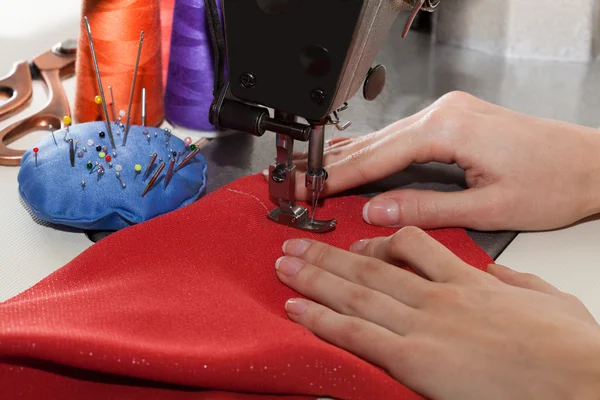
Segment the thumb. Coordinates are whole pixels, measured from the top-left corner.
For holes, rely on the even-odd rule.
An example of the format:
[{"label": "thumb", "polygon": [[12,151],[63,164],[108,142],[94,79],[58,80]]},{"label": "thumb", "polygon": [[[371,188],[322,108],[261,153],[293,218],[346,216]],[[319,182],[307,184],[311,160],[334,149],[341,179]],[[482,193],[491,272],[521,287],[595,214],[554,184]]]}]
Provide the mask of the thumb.
[{"label": "thumb", "polygon": [[387,192],[373,198],[363,207],[363,218],[367,223],[378,226],[393,227],[415,226],[424,229],[430,229],[452,227],[459,227],[491,230],[496,229],[495,212],[495,196],[491,196],[483,187],[456,192],[441,192],[426,190],[405,189]]}]

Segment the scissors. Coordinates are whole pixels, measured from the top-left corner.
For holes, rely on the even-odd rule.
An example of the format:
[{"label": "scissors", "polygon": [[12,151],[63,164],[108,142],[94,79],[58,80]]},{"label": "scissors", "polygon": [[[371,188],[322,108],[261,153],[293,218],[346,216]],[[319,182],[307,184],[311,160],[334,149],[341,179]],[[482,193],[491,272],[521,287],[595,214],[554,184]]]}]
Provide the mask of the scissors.
[{"label": "scissors", "polygon": [[70,109],[61,81],[75,74],[75,68],[77,41],[70,39],[58,43],[49,50],[35,57],[31,63],[24,61],[16,62],[8,75],[0,78],[0,99],[3,95],[9,95],[8,100],[0,105],[0,121],[28,106],[32,96],[33,90],[32,84],[34,79],[42,79],[47,86],[49,99],[42,109],[0,130],[0,165],[11,166],[18,166],[25,151],[8,148],[7,145],[28,134],[41,128],[48,129],[49,126],[64,128],[63,116],[70,116]]}]

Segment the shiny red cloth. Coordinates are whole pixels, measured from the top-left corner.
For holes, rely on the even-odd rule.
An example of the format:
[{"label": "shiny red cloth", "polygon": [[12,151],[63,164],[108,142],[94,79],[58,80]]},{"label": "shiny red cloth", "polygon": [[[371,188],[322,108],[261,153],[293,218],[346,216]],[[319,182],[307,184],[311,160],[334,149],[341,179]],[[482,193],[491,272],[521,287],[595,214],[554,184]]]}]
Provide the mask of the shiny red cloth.
[{"label": "shiny red cloth", "polygon": [[[267,211],[271,209],[267,185],[259,175],[239,180],[183,209],[116,233],[96,244],[67,265],[22,294],[0,305],[0,398],[20,398],[151,399],[258,398],[247,393],[268,395],[328,396],[345,399],[416,399],[420,397],[388,376],[385,372],[321,340],[301,326],[290,321],[284,312],[284,302],[298,294],[277,280],[274,264],[286,239],[307,236],[343,248],[360,239],[392,234],[395,230],[372,227],[363,222],[360,212],[367,199],[356,197],[330,198],[319,211],[319,218],[338,217],[338,228],[326,235],[308,235],[296,230],[275,224],[267,219]],[[430,231],[431,235],[473,266],[483,268],[492,260],[472,242],[463,229]]]}]

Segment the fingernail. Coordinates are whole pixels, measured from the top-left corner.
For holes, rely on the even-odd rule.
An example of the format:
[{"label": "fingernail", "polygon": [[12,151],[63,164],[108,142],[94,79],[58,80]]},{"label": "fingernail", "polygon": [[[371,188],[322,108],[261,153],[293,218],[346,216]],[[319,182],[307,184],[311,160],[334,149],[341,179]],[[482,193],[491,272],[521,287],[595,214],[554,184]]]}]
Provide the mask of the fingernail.
[{"label": "fingernail", "polygon": [[370,240],[368,239],[364,239],[362,240],[361,240],[352,244],[350,248],[350,251],[355,252],[359,252],[363,250],[366,247]]},{"label": "fingernail", "polygon": [[302,261],[294,258],[286,257],[280,257],[276,262],[275,266],[276,270],[287,276],[291,277],[295,276],[304,264]]},{"label": "fingernail", "polygon": [[269,171],[268,169],[264,169],[262,172],[263,176],[268,176],[269,172]]},{"label": "fingernail", "polygon": [[368,212],[370,203],[368,202],[364,205],[363,210],[363,217],[364,221],[370,224],[370,222],[368,216]]},{"label": "fingernail", "polygon": [[293,239],[285,242],[283,246],[283,250],[284,254],[291,256],[298,257],[302,257],[308,248],[310,247],[311,243],[307,241],[299,239]]},{"label": "fingernail", "polygon": [[308,308],[309,302],[305,300],[301,299],[290,299],[286,302],[285,307],[285,309],[288,314],[299,315],[303,314],[306,310]]},{"label": "fingernail", "polygon": [[363,219],[369,224],[381,226],[397,226],[399,223],[399,206],[397,201],[386,199],[374,199],[365,205],[363,209]]}]

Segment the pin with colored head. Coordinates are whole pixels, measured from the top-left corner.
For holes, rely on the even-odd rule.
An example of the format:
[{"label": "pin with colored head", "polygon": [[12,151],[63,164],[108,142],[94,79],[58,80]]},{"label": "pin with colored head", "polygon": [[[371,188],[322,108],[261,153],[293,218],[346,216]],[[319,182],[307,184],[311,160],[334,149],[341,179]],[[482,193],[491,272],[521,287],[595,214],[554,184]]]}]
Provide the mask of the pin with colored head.
[{"label": "pin with colored head", "polygon": [[165,147],[168,147],[169,145],[170,139],[172,134],[170,129],[166,128],[164,128],[165,138]]},{"label": "pin with colored head", "polygon": [[102,103],[102,97],[98,95],[96,97],[95,95],[94,101],[97,105],[101,105]]},{"label": "pin with colored head", "polygon": [[105,172],[105,170],[103,166],[101,165],[99,165],[97,170],[98,182],[102,176]]},{"label": "pin with colored head", "polygon": [[38,163],[38,155],[39,149],[36,147],[34,147],[33,150],[35,162],[35,166],[37,169]]},{"label": "pin with colored head", "polygon": [[97,170],[95,169],[100,167],[100,166],[99,162],[96,161],[93,165],[90,160],[87,164],[87,168],[90,170],[90,174],[91,174]]},{"label": "pin with colored head", "polygon": [[126,184],[122,181],[121,177],[120,172],[116,172],[116,176],[119,181],[120,182],[123,189],[127,188],[126,187]]},{"label": "pin with colored head", "polygon": [[125,110],[120,110],[119,113],[119,117],[117,118],[117,122],[120,126],[122,119],[126,114]]},{"label": "pin with colored head", "polygon": [[55,144],[57,147],[57,142],[54,134],[54,130],[53,125],[49,124],[51,125],[48,125],[48,129],[49,129],[53,138]]},{"label": "pin with colored head", "polygon": [[[120,110],[119,112],[119,116],[116,121],[117,128],[122,129],[124,128],[124,126],[121,121],[126,114],[127,113],[123,110]],[[117,130],[117,134],[119,135],[121,134],[121,130]]]},{"label": "pin with colored head", "polygon": [[190,148],[188,147],[192,145],[192,138],[188,136],[189,137],[184,138],[184,149],[182,149],[179,153],[177,157],[177,162],[179,162],[180,157],[185,156]]},{"label": "pin with colored head", "polygon": [[65,142],[67,142],[67,136],[69,132],[69,127],[72,121],[71,117],[69,116],[64,116],[63,119],[63,124],[65,125],[66,129],[64,139]]},{"label": "pin with colored head", "polygon": [[140,164],[136,164],[134,168],[135,171],[135,175],[134,180],[135,180],[142,170],[142,165]]}]

